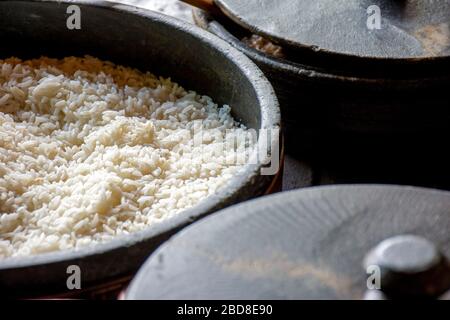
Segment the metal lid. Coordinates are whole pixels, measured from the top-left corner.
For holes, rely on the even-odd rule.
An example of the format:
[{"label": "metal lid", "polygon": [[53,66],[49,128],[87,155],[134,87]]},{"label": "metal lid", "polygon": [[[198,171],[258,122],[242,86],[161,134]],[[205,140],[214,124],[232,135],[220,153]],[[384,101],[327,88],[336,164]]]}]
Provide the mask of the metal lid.
[{"label": "metal lid", "polygon": [[388,294],[407,294],[410,289],[413,294],[438,295],[450,287],[448,265],[442,262],[450,257],[450,239],[448,231],[450,227],[450,193],[418,188],[387,186],[366,186],[356,185],[313,188],[289,192],[263,198],[229,208],[186,229],[170,240],[151,256],[132,283],[127,294],[127,299],[361,299],[365,297],[373,264],[379,264],[382,290],[384,285]]},{"label": "metal lid", "polygon": [[214,0],[222,11],[237,23],[254,32],[260,34],[288,47],[362,58],[395,59],[418,59],[450,56],[450,1],[445,0],[302,0]]}]

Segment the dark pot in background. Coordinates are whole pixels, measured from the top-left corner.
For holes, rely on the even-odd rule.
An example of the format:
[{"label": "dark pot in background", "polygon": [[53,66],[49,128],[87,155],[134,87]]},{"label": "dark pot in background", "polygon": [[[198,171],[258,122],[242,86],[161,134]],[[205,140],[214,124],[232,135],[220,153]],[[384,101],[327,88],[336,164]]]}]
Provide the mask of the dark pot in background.
[{"label": "dark pot in background", "polygon": [[450,83],[450,62],[446,59],[437,59],[420,62],[412,61],[405,63],[393,60],[386,64],[376,60],[369,65],[357,61],[324,59],[318,56],[287,52],[285,59],[275,58],[251,48],[240,40],[250,34],[225,17],[214,18],[202,10],[194,10],[194,18],[198,25],[222,38],[247,55],[262,69],[274,87],[280,102],[287,153],[302,159],[311,160],[318,167],[331,173],[331,182],[373,182],[410,184],[446,188],[450,188],[449,157],[445,149],[450,132],[450,97],[447,91]]}]

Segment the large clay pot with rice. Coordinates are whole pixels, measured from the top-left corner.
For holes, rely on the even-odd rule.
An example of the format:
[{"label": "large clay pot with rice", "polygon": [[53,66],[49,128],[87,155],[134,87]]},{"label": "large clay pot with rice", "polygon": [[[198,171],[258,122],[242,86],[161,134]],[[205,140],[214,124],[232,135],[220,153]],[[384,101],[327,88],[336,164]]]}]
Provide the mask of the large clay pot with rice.
[{"label": "large clay pot with rice", "polygon": [[[223,41],[197,27],[160,14],[129,6],[97,1],[1,1],[0,6],[0,39],[4,44],[0,50],[1,58],[16,56],[23,59],[34,58],[44,55],[54,57],[93,55],[99,58],[171,78],[187,88],[209,95],[219,103],[232,105],[232,114],[250,129],[278,129],[280,125],[278,103],[271,86],[257,67],[246,57]],[[120,287],[122,279],[126,280],[158,245],[177,231],[193,221],[226,206],[263,194],[273,185],[274,176],[261,174],[262,163],[246,165],[241,174],[232,178],[229,185],[196,206],[144,231],[119,238],[107,243],[82,249],[43,254],[29,257],[0,259],[0,293],[7,297],[29,297],[67,293],[67,267],[76,264],[82,271],[82,288],[86,290],[85,296],[90,296],[93,287],[102,292],[105,282]],[[82,30],[71,30],[66,27],[67,8],[70,4],[80,6],[82,14]]]}]

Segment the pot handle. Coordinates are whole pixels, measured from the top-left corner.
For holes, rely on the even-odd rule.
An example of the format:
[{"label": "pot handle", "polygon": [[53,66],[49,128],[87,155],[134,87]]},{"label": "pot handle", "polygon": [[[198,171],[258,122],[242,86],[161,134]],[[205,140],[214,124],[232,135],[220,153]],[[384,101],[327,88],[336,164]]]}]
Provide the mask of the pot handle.
[{"label": "pot handle", "polygon": [[450,289],[450,266],[446,258],[439,251],[435,244],[422,237],[410,235],[403,235],[390,238],[383,241],[379,244],[367,254],[364,260],[364,266],[366,270],[373,270],[378,272],[378,275],[372,274],[379,277],[379,288],[366,291],[365,299],[376,300],[393,299],[420,298],[437,299]]}]

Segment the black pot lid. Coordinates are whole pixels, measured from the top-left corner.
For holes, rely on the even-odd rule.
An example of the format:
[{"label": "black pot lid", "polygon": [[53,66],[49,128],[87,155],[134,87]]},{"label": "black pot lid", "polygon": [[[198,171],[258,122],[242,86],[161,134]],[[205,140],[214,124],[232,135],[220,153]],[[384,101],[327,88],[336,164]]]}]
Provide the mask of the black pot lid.
[{"label": "black pot lid", "polygon": [[[312,187],[262,198],[226,209],[189,227],[168,241],[150,257],[131,284],[126,295],[126,299],[359,299],[364,297],[367,287],[367,273],[363,266],[364,259],[384,266],[388,269],[404,268],[410,275],[412,270],[437,265],[436,253],[439,249],[443,257],[450,258],[450,193],[419,188],[386,186],[356,186]],[[445,283],[445,287],[438,290],[440,295],[450,284],[441,270],[437,281],[440,287]],[[391,259],[391,265],[382,261]],[[370,251],[380,243],[379,249]],[[399,235],[407,235],[399,238],[391,238]]]},{"label": "black pot lid", "polygon": [[[450,56],[450,1],[446,0],[245,0],[215,0],[218,6],[233,20],[251,31],[269,38],[287,47],[305,49],[327,53],[364,58],[393,59],[409,59],[446,57]],[[381,29],[377,29],[378,8],[381,19]]]}]

